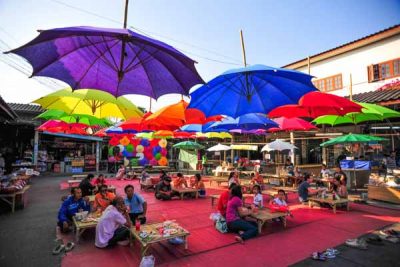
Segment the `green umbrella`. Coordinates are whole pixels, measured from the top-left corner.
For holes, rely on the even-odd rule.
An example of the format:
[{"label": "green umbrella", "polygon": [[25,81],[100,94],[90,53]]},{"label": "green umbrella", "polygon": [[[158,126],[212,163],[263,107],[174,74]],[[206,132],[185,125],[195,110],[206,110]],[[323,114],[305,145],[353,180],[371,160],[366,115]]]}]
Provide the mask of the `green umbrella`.
[{"label": "green umbrella", "polygon": [[386,141],[387,139],[379,137],[361,134],[354,134],[350,133],[350,134],[342,136],[337,137],[323,143],[319,145],[322,146],[326,146],[338,144],[342,144],[359,143],[366,143],[380,141]]},{"label": "green umbrella", "polygon": [[113,123],[104,118],[100,118],[102,119],[89,115],[83,114],[73,114],[69,115],[63,111],[50,109],[39,115],[35,118],[39,118],[47,120],[60,120],[69,123],[78,123],[85,124],[91,126],[92,126],[96,125],[106,127],[104,126],[109,126]]},{"label": "green umbrella", "polygon": [[50,109],[42,113],[35,118],[37,118],[46,120],[57,119],[63,116],[67,115],[67,113],[61,110]]},{"label": "green umbrella", "polygon": [[367,121],[382,120],[396,117],[400,117],[400,112],[395,111],[391,109],[374,104],[366,103],[357,103],[363,106],[362,112],[358,113],[349,113],[343,116],[331,115],[327,115],[316,118],[313,122],[317,124],[328,124],[332,126],[342,124],[356,124]]},{"label": "green umbrella", "polygon": [[195,142],[191,141],[186,141],[178,143],[172,146],[175,148],[184,149],[190,150],[203,149],[205,147]]}]

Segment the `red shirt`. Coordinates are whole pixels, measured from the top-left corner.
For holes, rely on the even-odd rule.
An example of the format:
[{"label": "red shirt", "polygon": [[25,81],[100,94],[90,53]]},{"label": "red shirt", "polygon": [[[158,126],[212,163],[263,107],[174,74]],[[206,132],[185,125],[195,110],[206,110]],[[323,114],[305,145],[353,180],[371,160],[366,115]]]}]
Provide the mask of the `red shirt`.
[{"label": "red shirt", "polygon": [[225,217],[226,214],[227,204],[228,203],[230,194],[229,190],[222,193],[221,194],[219,199],[218,202],[217,208],[220,213]]}]

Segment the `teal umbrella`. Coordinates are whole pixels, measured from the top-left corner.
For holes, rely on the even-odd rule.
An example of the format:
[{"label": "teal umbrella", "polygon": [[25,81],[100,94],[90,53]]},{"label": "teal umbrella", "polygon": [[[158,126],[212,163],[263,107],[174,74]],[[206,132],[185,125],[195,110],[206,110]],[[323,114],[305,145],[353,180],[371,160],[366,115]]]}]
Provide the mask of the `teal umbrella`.
[{"label": "teal umbrella", "polygon": [[175,148],[183,149],[188,150],[204,149],[205,147],[201,145],[196,142],[190,141],[183,141],[185,142],[181,142],[174,145],[172,146]]},{"label": "teal umbrella", "polygon": [[354,134],[350,133],[350,134],[342,136],[337,137],[323,143],[319,145],[322,146],[327,146],[339,144],[343,144],[360,143],[365,143],[381,141],[386,141],[387,139],[379,137],[369,135],[359,134]]}]

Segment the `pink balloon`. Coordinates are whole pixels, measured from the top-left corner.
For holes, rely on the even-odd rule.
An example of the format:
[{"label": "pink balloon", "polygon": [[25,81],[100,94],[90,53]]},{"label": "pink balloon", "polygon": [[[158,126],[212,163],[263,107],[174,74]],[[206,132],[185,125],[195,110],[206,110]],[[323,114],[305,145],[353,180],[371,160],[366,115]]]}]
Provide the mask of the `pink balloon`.
[{"label": "pink balloon", "polygon": [[167,154],[167,149],[163,148],[162,147],[160,154],[161,152],[161,155],[165,157]]}]

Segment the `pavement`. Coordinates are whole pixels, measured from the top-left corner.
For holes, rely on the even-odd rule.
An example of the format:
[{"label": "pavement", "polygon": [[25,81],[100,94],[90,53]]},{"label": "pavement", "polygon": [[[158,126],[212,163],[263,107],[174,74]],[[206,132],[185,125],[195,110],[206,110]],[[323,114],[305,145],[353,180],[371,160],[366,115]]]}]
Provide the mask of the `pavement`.
[{"label": "pavement", "polygon": [[0,266],[4,267],[25,266],[36,266],[40,267],[49,266],[61,266],[61,256],[53,256],[52,253],[55,243],[57,214],[61,201],[53,201],[60,200],[63,192],[59,190],[60,181],[66,178],[58,177],[42,176],[44,177],[32,177],[31,187],[27,192],[27,206],[23,209],[17,209],[13,215],[11,212],[2,212],[0,216]]},{"label": "pavement", "polygon": [[[336,258],[325,261],[319,261],[313,260],[309,258],[290,266],[295,267],[324,266],[328,267],[339,266],[385,266],[391,267],[400,266],[400,243],[395,244],[387,241],[383,241],[381,245],[374,245],[368,244],[368,249],[364,250],[348,247],[343,244],[334,248],[340,251],[340,253]],[[383,227],[390,229],[400,230],[400,223],[397,223],[389,227]],[[358,237],[361,238],[365,237],[369,235],[365,235]]]}]

